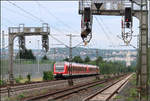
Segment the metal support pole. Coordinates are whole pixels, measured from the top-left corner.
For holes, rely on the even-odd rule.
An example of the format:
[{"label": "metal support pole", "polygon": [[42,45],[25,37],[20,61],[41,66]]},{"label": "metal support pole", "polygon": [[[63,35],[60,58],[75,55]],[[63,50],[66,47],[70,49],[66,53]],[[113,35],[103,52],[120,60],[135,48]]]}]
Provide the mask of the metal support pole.
[{"label": "metal support pole", "polygon": [[[98,49],[96,49],[96,55],[97,57],[96,64],[98,67],[98,58],[99,56]],[[100,79],[98,74],[97,76],[96,74],[96,80],[99,80]]]},{"label": "metal support pole", "polygon": [[[150,0],[148,0],[147,4],[148,2],[148,8],[147,6],[148,12],[148,69],[147,67],[148,75],[148,81],[146,82],[150,82],[150,56],[149,58],[150,54],[149,51],[150,53]],[[150,85],[146,85],[148,86],[147,90],[148,88],[147,94],[148,96],[147,97],[148,101],[150,100],[150,95],[149,97],[150,93],[149,88],[150,90]]]},{"label": "metal support pole", "polygon": [[[140,35],[141,39],[140,37],[141,42],[140,45],[141,46],[140,49],[140,62],[141,62],[140,66],[141,70],[140,75],[140,89],[141,87],[140,94],[140,101],[146,101],[147,98],[147,101],[148,101],[148,12],[143,12],[144,9],[149,10],[147,9],[147,0],[141,0],[141,14],[140,25],[141,23],[140,28],[141,32]],[[146,4],[146,5],[144,5],[142,4]]]},{"label": "metal support pole", "polygon": [[148,5],[148,33],[149,31],[148,36],[148,41],[149,39],[148,43],[148,47],[150,47],[150,0],[149,0]]},{"label": "metal support pole", "polygon": [[56,62],[56,48],[54,48],[54,62]]},{"label": "metal support pole", "polygon": [[10,84],[14,84],[13,70],[13,44],[14,36],[9,33],[9,80]]},{"label": "metal support pole", "polygon": [[69,75],[70,79],[69,77],[68,82],[69,86],[72,86],[73,85],[72,74],[72,34],[68,35],[70,37],[70,41],[69,52]]},{"label": "metal support pole", "polygon": [[[148,52],[150,52],[150,0],[148,2],[148,23],[149,21],[148,26],[148,33],[149,31],[148,37],[148,41],[149,39],[148,44]],[[148,53],[149,57],[148,55],[148,82],[150,82],[150,53]],[[150,97],[149,94],[150,96],[150,91],[148,90],[147,94],[148,92],[148,101],[150,101]],[[149,87],[148,89],[150,89],[150,84]]]},{"label": "metal support pole", "polygon": [[[19,73],[20,71],[19,75],[21,78],[22,73],[21,72],[21,46],[20,48],[21,45],[19,45],[19,60],[20,64]],[[20,44],[20,42],[18,43]],[[19,41],[20,41],[20,40],[19,39]]]},{"label": "metal support pole", "polygon": [[[40,52],[37,53],[39,53],[38,56],[38,71],[37,71],[39,74],[39,56]],[[39,48],[39,40],[37,40],[38,42],[38,50]]]},{"label": "metal support pole", "polygon": [[[5,49],[4,51],[5,47],[5,38],[4,31],[2,31],[2,52],[1,50],[2,54],[3,54],[1,58],[4,58],[4,57],[5,53],[4,55]],[[5,60],[2,62],[1,63],[1,80],[3,80],[3,71]],[[1,60],[2,60],[3,59],[1,59]]]},{"label": "metal support pole", "polygon": [[135,61],[137,61],[136,68],[136,76],[137,74],[136,79],[136,85],[138,86],[139,85],[140,77],[140,62],[141,64],[140,59],[140,34],[138,38],[137,36],[137,52],[138,52],[137,56],[137,60]]},{"label": "metal support pole", "polygon": [[[2,67],[3,69],[2,65],[3,67],[2,62],[1,60],[0,62],[0,66],[1,64],[0,69],[0,80],[2,80]],[[2,52],[1,50],[0,53],[1,55],[3,51],[3,46],[2,46],[3,42],[3,41],[0,40],[0,50],[2,48]],[[1,36],[3,40],[3,36],[2,33],[4,32],[0,32],[0,38],[1,40]],[[0,56],[0,58],[2,61],[2,56]],[[2,43],[2,44],[1,45],[1,43]]]}]

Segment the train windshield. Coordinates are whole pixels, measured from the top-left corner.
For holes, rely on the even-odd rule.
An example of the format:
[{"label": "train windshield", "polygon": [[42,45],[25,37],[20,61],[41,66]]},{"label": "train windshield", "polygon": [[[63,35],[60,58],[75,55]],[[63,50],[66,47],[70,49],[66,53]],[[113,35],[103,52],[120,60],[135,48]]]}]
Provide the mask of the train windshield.
[{"label": "train windshield", "polygon": [[55,71],[58,72],[63,72],[64,70],[64,62],[59,62],[55,64]]}]

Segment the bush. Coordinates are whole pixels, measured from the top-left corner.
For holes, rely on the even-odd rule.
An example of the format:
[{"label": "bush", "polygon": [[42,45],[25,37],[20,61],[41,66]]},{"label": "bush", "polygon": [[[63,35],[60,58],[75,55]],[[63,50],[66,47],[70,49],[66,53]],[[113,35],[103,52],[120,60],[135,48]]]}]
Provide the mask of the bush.
[{"label": "bush", "polygon": [[138,93],[136,89],[134,88],[132,88],[131,87],[130,92],[131,97],[137,97],[138,95]]},{"label": "bush", "polygon": [[25,97],[24,94],[21,94],[17,96],[19,97],[17,98],[21,99]]},{"label": "bush", "polygon": [[19,79],[22,80],[23,79],[21,75],[19,75]]},{"label": "bush", "polygon": [[27,78],[28,82],[31,82],[31,75],[29,74],[28,73]]},{"label": "bush", "polygon": [[4,81],[2,80],[0,80],[0,85],[4,85]]},{"label": "bush", "polygon": [[20,83],[21,79],[19,78],[15,78],[15,82],[18,83]]},{"label": "bush", "polygon": [[47,56],[45,54],[42,58],[42,60],[49,60]]},{"label": "bush", "polygon": [[53,80],[53,72],[51,71],[44,71],[43,74],[43,80]]}]

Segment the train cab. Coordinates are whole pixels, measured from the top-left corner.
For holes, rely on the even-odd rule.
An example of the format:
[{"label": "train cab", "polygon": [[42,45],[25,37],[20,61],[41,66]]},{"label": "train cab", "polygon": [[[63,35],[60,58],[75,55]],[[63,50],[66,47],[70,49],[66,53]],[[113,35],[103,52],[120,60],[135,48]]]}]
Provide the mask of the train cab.
[{"label": "train cab", "polygon": [[56,62],[54,65],[54,75],[56,78],[59,77],[57,78],[62,77],[63,74],[65,74],[65,67],[66,67],[64,62]]}]

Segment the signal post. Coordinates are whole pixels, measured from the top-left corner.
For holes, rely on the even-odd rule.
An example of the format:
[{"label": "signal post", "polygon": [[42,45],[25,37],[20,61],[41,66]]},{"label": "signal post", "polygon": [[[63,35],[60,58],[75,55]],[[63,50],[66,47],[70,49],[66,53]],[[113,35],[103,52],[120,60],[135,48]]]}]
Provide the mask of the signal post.
[{"label": "signal post", "polygon": [[[131,13],[131,17],[134,16],[138,19],[139,19],[140,24],[139,45],[139,63],[140,61],[138,68],[139,66],[139,76],[140,96],[140,101],[148,101],[148,66],[149,68],[148,63],[148,36],[149,38],[148,33],[148,3],[147,5],[148,0],[110,0],[79,0],[79,14],[83,15],[82,16],[82,20],[85,15],[84,13],[86,12],[85,9],[86,8],[90,7],[90,14],[89,14],[91,19],[90,20],[90,25],[92,26],[92,17],[94,15],[100,15],[119,16],[125,16],[125,8],[127,12],[127,7],[131,7],[132,8],[131,12],[129,12],[127,13]],[[131,26],[131,32],[123,32],[122,37],[124,41],[127,45],[129,44],[132,38],[132,17],[130,22],[129,19],[125,21],[126,28],[130,28]],[[87,32],[86,33],[84,37],[86,39],[89,35],[92,36],[92,32],[88,32],[86,27],[85,31],[84,28],[84,27],[81,26],[81,34],[82,36],[83,32]],[[87,22],[83,22],[83,24],[81,19],[81,25],[86,23]],[[107,6],[111,4],[111,8]],[[91,29],[92,31],[92,27],[91,28],[90,26]],[[89,41],[91,38],[90,36],[90,38]],[[130,23],[131,21],[131,25]]]}]

